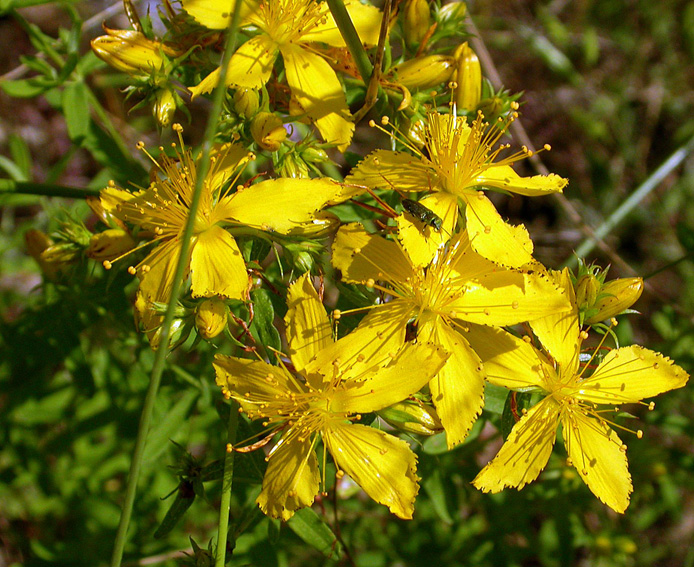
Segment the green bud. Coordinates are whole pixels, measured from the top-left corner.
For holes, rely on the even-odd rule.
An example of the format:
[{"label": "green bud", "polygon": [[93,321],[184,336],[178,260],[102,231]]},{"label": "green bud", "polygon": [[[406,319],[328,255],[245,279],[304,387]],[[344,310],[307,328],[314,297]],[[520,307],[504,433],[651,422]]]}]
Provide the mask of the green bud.
[{"label": "green bud", "polygon": [[235,91],[233,95],[233,102],[234,110],[241,116],[247,119],[249,119],[257,113],[259,108],[260,100],[258,91],[254,89],[240,88]]},{"label": "green bud", "polygon": [[309,178],[310,176],[308,167],[306,163],[302,158],[302,157],[293,152],[289,152],[283,156],[279,165],[278,166],[278,172],[280,176],[298,179],[299,178]]},{"label": "green bud", "polygon": [[169,88],[156,90],[155,98],[155,102],[152,109],[153,115],[157,121],[162,127],[166,127],[171,123],[177,107],[175,93]]},{"label": "green bud", "polygon": [[307,162],[316,164],[319,163],[325,163],[331,161],[327,153],[324,149],[313,146],[309,146],[302,150],[301,153],[302,158]]}]

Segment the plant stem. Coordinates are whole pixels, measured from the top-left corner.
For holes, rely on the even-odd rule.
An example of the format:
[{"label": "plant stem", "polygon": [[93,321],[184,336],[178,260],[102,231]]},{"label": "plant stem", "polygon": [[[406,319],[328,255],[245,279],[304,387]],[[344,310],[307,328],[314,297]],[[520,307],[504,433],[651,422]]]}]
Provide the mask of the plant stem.
[{"label": "plant stem", "polygon": [[65,186],[54,184],[27,182],[4,179],[0,179],[0,194],[9,194],[14,193],[21,194],[40,195],[54,197],[79,198],[83,199],[90,196],[99,196],[100,189]]},{"label": "plant stem", "polygon": [[588,238],[579,246],[569,264],[575,263],[577,257],[583,258],[596,246],[596,239],[601,239],[612,231],[624,218],[634,208],[656,188],[675,168],[679,166],[694,148],[694,137],[677,150],[640,185],[594,232],[595,238]]},{"label": "plant stem", "polygon": [[219,83],[213,94],[213,99],[204,137],[195,186],[190,204],[188,216],[182,237],[182,243],[175,270],[169,303],[162,324],[162,332],[152,371],[150,382],[145,399],[141,416],[127,484],[125,500],[116,536],[111,563],[111,567],[120,567],[127,536],[127,532],[133,508],[143,458],[147,435],[149,430],[155,401],[162,375],[168,350],[169,334],[182,284],[187,262],[199,202],[204,182],[210,167],[210,155],[216,130],[226,91],[225,76],[234,47],[238,27],[240,0],[236,0],[234,12],[227,35],[221,67]]},{"label": "plant stem", "polygon": [[373,67],[368,57],[352,21],[342,0],[327,0],[327,3],[339,30],[353,58],[365,85],[367,85],[373,72]]},{"label": "plant stem", "polygon": [[[227,452],[225,456],[222,490],[219,515],[217,545],[215,561],[215,567],[224,567],[226,556],[226,549],[233,477],[234,467],[234,458],[235,454],[233,450]],[[230,413],[228,423],[228,442],[232,447],[236,440],[238,419],[238,404],[232,400],[230,407]]]}]

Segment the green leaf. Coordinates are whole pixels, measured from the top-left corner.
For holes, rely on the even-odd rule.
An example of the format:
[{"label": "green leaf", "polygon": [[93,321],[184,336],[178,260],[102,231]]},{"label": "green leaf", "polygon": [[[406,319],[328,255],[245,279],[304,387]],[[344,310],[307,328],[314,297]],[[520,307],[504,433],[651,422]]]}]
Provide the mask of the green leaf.
[{"label": "green leaf", "polygon": [[339,556],[339,543],[333,532],[311,508],[302,508],[296,512],[288,522],[289,528],[306,543],[323,554],[327,557],[337,559]]},{"label": "green leaf", "polygon": [[31,153],[25,141],[22,137],[15,134],[11,134],[8,141],[10,153],[15,164],[22,174],[22,178],[16,178],[15,181],[28,181],[31,175],[32,163]]},{"label": "green leaf", "polygon": [[253,303],[254,311],[254,317],[250,329],[254,337],[259,343],[278,351],[281,351],[281,339],[279,333],[273,325],[275,313],[268,291],[262,288],[251,291],[251,299]]},{"label": "green leaf", "polygon": [[511,430],[520,418],[524,409],[528,411],[533,394],[528,393],[508,392],[504,406],[501,421],[501,430],[504,440],[507,438]]},{"label": "green leaf", "polygon": [[89,105],[87,87],[84,82],[73,82],[66,84],[63,94],[62,102],[69,138],[77,144],[81,144],[89,132],[90,118]]},{"label": "green leaf", "polygon": [[154,533],[154,539],[160,539],[170,533],[193,503],[195,499],[195,494],[192,483],[188,481],[181,481],[178,488],[175,499],[166,514],[160,525]]},{"label": "green leaf", "polygon": [[438,469],[427,476],[423,481],[422,485],[427,495],[428,495],[435,510],[440,519],[447,524],[453,524],[453,520],[447,508],[447,502],[451,499],[446,492],[446,488],[440,470]]},{"label": "green leaf", "polygon": [[146,456],[143,464],[151,464],[157,461],[162,454],[169,445],[169,441],[181,428],[189,414],[200,392],[194,390],[190,390],[183,394],[182,396],[166,415],[162,417],[158,425],[149,434],[146,446]]},{"label": "green leaf", "polygon": [[43,93],[54,85],[53,83],[48,83],[43,80],[35,79],[22,79],[11,81],[0,81],[0,87],[10,96],[16,98],[33,98]]},{"label": "green leaf", "polygon": [[509,390],[505,388],[489,383],[485,385],[484,397],[485,399],[484,410],[491,413],[500,415],[503,413],[507,397]]},{"label": "green leaf", "polygon": [[[424,453],[431,455],[436,455],[445,453],[449,451],[446,440],[446,436],[445,432],[440,433],[426,438],[422,444]],[[482,431],[485,421],[484,419],[479,419],[478,417],[464,441],[453,449],[454,450],[476,439]]]}]

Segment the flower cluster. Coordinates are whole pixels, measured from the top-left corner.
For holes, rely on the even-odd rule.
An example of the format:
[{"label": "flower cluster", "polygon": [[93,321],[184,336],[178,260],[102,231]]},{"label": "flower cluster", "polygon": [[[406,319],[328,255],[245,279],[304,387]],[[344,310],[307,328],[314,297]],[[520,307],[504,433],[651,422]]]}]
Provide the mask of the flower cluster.
[{"label": "flower cluster", "polygon": [[[518,96],[493,91],[483,79],[477,56],[460,32],[464,8],[454,2],[431,13],[428,2],[406,2],[398,28],[374,7],[355,0],[343,4],[363,47],[372,48],[401,32],[403,57],[372,77],[380,108],[391,111],[371,133],[387,133],[391,148],[369,152],[338,182],[336,164],[354,139],[355,121],[369,110],[352,113],[349,106],[369,95],[328,3],[315,0],[244,0],[237,15],[227,0],[183,0],[177,13],[167,2],[166,36],[152,39],[139,30],[110,30],[91,44],[98,57],[133,78],[134,91],[154,99],[153,114],[164,128],[186,98],[203,97],[217,87],[223,73],[228,94],[208,164],[184,143],[182,126],[173,124],[177,142],[145,156],[152,162],[149,181],[132,190],[109,185],[91,205],[108,228],[92,236],[85,228],[69,242],[70,260],[81,250],[109,270],[122,265],[136,278],[135,317],[153,348],[194,347],[190,334],[221,347],[213,365],[224,397],[235,400],[250,420],[261,420],[267,465],[257,503],[266,515],[286,520],[328,488],[326,454],[332,455],[338,480],[347,474],[367,495],[401,518],[412,518],[418,488],[417,454],[399,432],[444,435],[449,449],[461,444],[483,412],[487,383],[507,388],[510,396],[532,393],[536,404],[521,413],[495,458],[471,482],[484,493],[534,482],[549,460],[559,428],[569,463],[601,501],[621,514],[628,506],[632,485],[614,406],[635,403],[686,384],[689,375],[665,356],[639,346],[612,348],[614,317],[628,311],[642,291],[639,277],[606,281],[605,272],[582,264],[577,274],[553,271],[536,260],[528,229],[505,221],[489,193],[535,197],[563,192],[569,181],[557,174],[522,176],[513,168],[534,153],[527,148],[509,152],[508,128],[519,115]],[[259,331],[253,312],[259,291],[280,295],[276,305],[287,305],[283,323],[285,354]],[[59,277],[63,260],[53,242],[34,233],[31,248],[48,276]],[[237,18],[241,41],[224,73],[218,67],[219,36]],[[163,316],[170,302],[179,302],[168,345],[160,345]],[[182,250],[184,290],[182,298],[171,296]],[[197,202],[189,248],[183,241],[193,202]],[[278,332],[269,316],[262,331]],[[393,427],[384,432],[377,412]]]}]

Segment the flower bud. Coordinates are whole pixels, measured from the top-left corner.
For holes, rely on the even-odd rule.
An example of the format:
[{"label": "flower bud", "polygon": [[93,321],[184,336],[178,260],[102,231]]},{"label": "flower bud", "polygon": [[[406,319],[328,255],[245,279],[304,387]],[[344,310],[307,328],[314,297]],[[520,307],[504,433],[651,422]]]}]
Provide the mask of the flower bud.
[{"label": "flower bud", "polygon": [[47,249],[51,247],[54,243],[46,234],[39,230],[35,229],[30,229],[24,235],[27,251],[30,256],[37,262],[44,276],[50,280],[54,280],[60,269],[60,265],[46,261],[41,254]]},{"label": "flower bud", "polygon": [[324,149],[313,146],[309,146],[302,150],[301,153],[302,158],[307,162],[314,163],[325,163],[331,161],[327,153]]},{"label": "flower bud", "polygon": [[382,419],[395,428],[404,432],[430,436],[443,431],[443,427],[434,407],[418,402],[409,400],[405,400],[382,410],[376,412]]},{"label": "flower bud", "polygon": [[464,20],[466,13],[466,3],[461,1],[455,1],[442,6],[437,13],[437,18],[439,22],[444,23],[452,22],[454,23]]},{"label": "flower bud", "polygon": [[278,168],[278,172],[280,176],[298,179],[299,178],[310,178],[308,166],[302,158],[302,157],[293,152],[289,152],[283,156]]},{"label": "flower bud", "polygon": [[267,112],[260,112],[253,118],[250,128],[251,134],[256,143],[262,148],[269,151],[277,151],[286,138],[287,134],[281,119],[275,114]]},{"label": "flower bud", "polygon": [[163,55],[176,55],[175,51],[167,47],[160,42],[150,40],[140,32],[129,30],[116,30],[105,28],[107,35],[98,37],[91,42],[92,49],[98,57],[116,69],[132,75],[148,76],[163,69],[166,63]]},{"label": "flower bud", "polygon": [[404,22],[403,29],[405,39],[412,45],[418,45],[425,37],[430,26],[430,9],[428,0],[408,0],[404,12]]},{"label": "flower bud", "polygon": [[[190,331],[190,326],[185,319],[174,319],[171,324],[168,339],[169,350],[173,350],[185,342],[189,335]],[[163,332],[163,326],[159,325],[154,331],[148,334],[148,338],[152,349],[156,351],[159,347],[161,342],[161,336]]]},{"label": "flower bud", "polygon": [[241,116],[247,119],[249,119],[257,113],[259,108],[260,100],[258,91],[254,89],[244,88],[240,88],[235,91],[233,95],[233,102],[234,110]]},{"label": "flower bud", "polygon": [[470,48],[467,42],[465,42],[455,50],[455,54],[457,63],[456,68],[456,81],[455,98],[458,109],[471,111],[477,108],[481,98],[482,86],[482,77],[481,66],[478,58],[474,51]]},{"label": "flower bud", "polygon": [[131,250],[135,247],[135,243],[131,236],[125,231],[121,229],[108,229],[100,233],[93,234],[86,252],[87,257],[98,261],[107,260],[113,260]]},{"label": "flower bud", "polygon": [[199,335],[203,338],[207,340],[214,338],[224,331],[227,325],[228,315],[229,309],[225,302],[218,297],[214,297],[203,300],[197,307],[195,317],[195,325]]},{"label": "flower bud", "polygon": [[587,316],[584,321],[585,324],[594,324],[608,319],[622,312],[632,306],[639,298],[643,290],[643,282],[642,278],[634,277],[629,278],[621,278],[610,281],[603,285],[590,312],[587,312]]},{"label": "flower bud", "polygon": [[455,69],[455,58],[442,55],[426,55],[428,56],[419,57],[406,61],[392,68],[389,75],[392,80],[401,84],[410,89],[427,89],[448,81],[452,76]]},{"label": "flower bud", "polygon": [[601,285],[600,280],[591,274],[587,274],[580,277],[576,284],[576,302],[580,310],[581,309],[588,309],[593,307],[597,298]]},{"label": "flower bud", "polygon": [[40,256],[43,261],[53,265],[67,264],[78,260],[82,254],[82,248],[72,242],[62,242],[50,246],[43,251]]},{"label": "flower bud", "polygon": [[166,127],[171,123],[177,107],[175,94],[171,89],[167,88],[156,90],[155,98],[155,102],[152,109],[153,115],[157,121],[162,127]]},{"label": "flower bud", "polygon": [[504,101],[501,97],[497,96],[491,96],[493,97],[486,98],[482,100],[478,103],[478,108],[483,114],[487,119],[489,119],[500,115],[504,108]]}]

